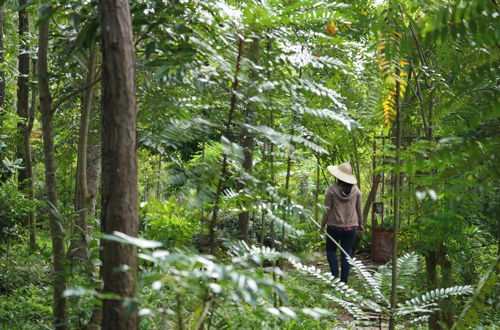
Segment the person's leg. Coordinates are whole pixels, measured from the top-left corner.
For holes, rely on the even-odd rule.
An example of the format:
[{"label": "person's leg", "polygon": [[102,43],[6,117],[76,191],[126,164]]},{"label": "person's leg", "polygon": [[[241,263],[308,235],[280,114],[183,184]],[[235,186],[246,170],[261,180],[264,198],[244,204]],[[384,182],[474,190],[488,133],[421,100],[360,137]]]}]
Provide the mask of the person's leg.
[{"label": "person's leg", "polygon": [[[339,275],[339,271],[337,257],[337,248],[336,246],[327,235],[326,237],[326,253],[331,272],[334,277],[338,277]],[[333,230],[329,227],[327,227],[327,233],[331,236],[338,242],[339,237],[335,237],[338,236],[338,232]]]},{"label": "person's leg", "polygon": [[[356,236],[356,229],[352,229],[354,230],[342,231],[341,241],[340,243],[343,249],[351,256]],[[341,253],[341,281],[347,284],[350,269],[350,265],[344,253]]]}]

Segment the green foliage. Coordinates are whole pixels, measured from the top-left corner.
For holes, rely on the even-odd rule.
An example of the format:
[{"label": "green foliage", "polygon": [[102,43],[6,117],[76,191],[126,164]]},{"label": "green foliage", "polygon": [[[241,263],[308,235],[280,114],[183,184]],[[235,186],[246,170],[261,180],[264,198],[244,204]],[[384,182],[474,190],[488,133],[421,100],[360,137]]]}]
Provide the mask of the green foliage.
[{"label": "green foliage", "polygon": [[189,244],[193,243],[194,236],[199,229],[199,225],[196,219],[184,207],[181,201],[176,202],[175,197],[171,197],[168,201],[161,201],[153,199],[142,204],[141,213],[141,217],[143,225],[144,234],[146,238],[161,242],[165,248],[183,247]]},{"label": "green foliage", "polygon": [[18,238],[24,229],[23,225],[24,217],[30,212],[34,211],[35,207],[39,204],[37,201],[31,201],[25,197],[25,195],[18,190],[18,186],[14,181],[10,180],[0,186],[0,205],[2,205],[0,212],[0,243],[5,243],[14,238]]},{"label": "green foliage", "polygon": [[[422,261],[413,253],[402,255],[397,263],[400,307],[396,318],[405,326],[413,319],[420,326],[437,307],[435,299],[466,293],[471,285],[484,278],[459,322],[482,326],[499,323],[490,268],[497,253],[499,206],[499,127],[498,88],[499,35],[497,3],[489,0],[347,1],[343,3],[328,1],[181,1],[131,0],[135,46],[138,119],[139,190],[141,203],[141,237],[133,239],[117,235],[110,239],[146,249],[141,256],[140,299],[125,303],[139,304],[142,328],[183,328],[275,328],[284,329],[353,327],[390,314],[387,303],[391,264],[380,267],[376,272],[354,259],[352,287],[345,287],[318,269],[304,264],[285,251],[307,254],[324,246],[310,215],[321,217],[322,192],[334,179],[315,168],[350,160],[360,179],[360,188],[366,201],[373,172],[370,158],[373,149],[385,174],[385,195],[376,197],[385,202],[385,220],[389,225],[393,216],[390,174],[400,171],[403,175],[400,247],[427,256],[441,248],[451,263],[450,289],[434,289],[424,294],[425,272],[414,273]],[[25,327],[40,328],[49,324],[49,269],[19,266],[16,259],[32,260],[18,252],[24,215],[34,208],[9,180],[3,184],[6,172],[14,179],[18,167],[16,97],[18,41],[16,16],[17,2],[5,1],[4,8],[5,61],[0,66],[6,77],[6,105],[0,111],[0,179],[0,236],[2,252],[0,323],[14,328],[27,319]],[[55,101],[82,87],[89,47],[101,37],[96,6],[88,1],[60,1],[51,8],[50,81]],[[76,152],[81,101],[77,95],[61,105],[54,118],[59,204],[64,219],[74,219]],[[213,208],[218,181],[223,182],[216,232],[226,239],[237,234],[238,214],[250,211],[250,242],[263,242],[262,246],[235,244],[224,248],[219,258],[180,251],[189,250]],[[401,106],[405,137],[422,137],[425,117],[436,140],[404,139],[403,168],[393,167],[394,148],[390,141],[394,131],[383,126],[382,103],[398,79],[407,83]],[[71,326],[86,322],[96,299],[105,297],[76,274],[68,274],[68,281],[78,289],[69,290],[70,302]],[[43,171],[39,122],[35,119],[33,136],[36,198],[43,199]],[[100,144],[99,94],[91,116],[90,143]],[[46,234],[45,209],[40,208],[38,234]],[[283,270],[273,265],[287,259],[299,270]],[[34,55],[37,24],[31,24],[30,53]],[[48,17],[37,16],[35,2],[28,2],[32,22]],[[253,171],[247,171],[242,162],[252,150]],[[373,136],[387,136],[386,145],[373,147]],[[390,123],[396,109],[392,99],[385,113]],[[46,247],[38,257],[47,263],[50,255]],[[170,252],[146,250],[158,247],[160,241]],[[226,174],[220,172],[224,155],[228,161]],[[369,248],[370,238],[365,234],[362,247]],[[40,323],[27,314],[36,310]],[[99,221],[91,224],[97,234]],[[244,143],[250,135],[253,146]],[[476,319],[474,313],[488,314]],[[239,40],[245,41],[240,53]]]},{"label": "green foliage", "polygon": [[468,327],[478,323],[479,319],[483,317],[487,308],[486,301],[489,295],[494,295],[498,300],[498,280],[500,272],[500,258],[497,258],[496,263],[484,277],[480,281],[476,290],[463,309],[457,320],[453,325],[452,329],[467,329]]},{"label": "green foliage", "polygon": [[[330,285],[339,295],[324,294],[326,297],[351,314],[359,325],[374,325],[382,319],[387,319],[392,312],[398,319],[398,324],[418,324],[426,321],[431,313],[437,311],[435,301],[449,297],[470,294],[473,289],[469,286],[459,286],[433,290],[399,304],[394,312],[390,307],[389,298],[381,292],[382,284],[390,282],[390,264],[380,267],[376,273],[372,274],[360,261],[353,258],[348,258],[354,269],[360,276],[367,291],[356,291],[332,276],[312,266],[306,266],[298,262],[292,261],[292,265],[297,269],[310,275]],[[397,282],[398,287],[406,295],[411,295],[417,293],[408,291],[408,284],[412,282],[415,275],[417,255],[409,254],[398,259],[399,274]]]},{"label": "green foliage", "polygon": [[51,323],[52,315],[51,299],[52,295],[48,286],[42,287],[31,284],[17,289],[7,296],[0,296],[0,323],[4,329],[38,329]]},{"label": "green foliage", "polygon": [[[142,265],[140,282],[141,300],[123,300],[133,308],[139,304],[142,325],[149,327],[174,327],[181,323],[197,330],[206,323],[219,327],[239,324],[246,325],[252,319],[266,327],[275,327],[279,324],[290,324],[291,328],[300,321],[315,325],[314,320],[320,320],[329,317],[330,311],[316,307],[297,307],[301,305],[289,301],[285,287],[272,279],[272,274],[287,276],[278,268],[264,266],[268,263],[282,259],[294,260],[295,256],[272,249],[250,246],[243,242],[229,243],[227,247],[230,256],[227,262],[218,261],[213,256],[157,250],[149,250],[160,243],[134,238],[120,233],[105,238],[134,245],[143,250],[139,255]],[[101,293],[80,287],[67,290],[65,296],[88,296],[106,297],[107,293]],[[283,305],[275,308],[272,302],[279,297]],[[227,318],[228,312],[234,313],[230,319]],[[269,318],[270,314],[277,318]]]}]

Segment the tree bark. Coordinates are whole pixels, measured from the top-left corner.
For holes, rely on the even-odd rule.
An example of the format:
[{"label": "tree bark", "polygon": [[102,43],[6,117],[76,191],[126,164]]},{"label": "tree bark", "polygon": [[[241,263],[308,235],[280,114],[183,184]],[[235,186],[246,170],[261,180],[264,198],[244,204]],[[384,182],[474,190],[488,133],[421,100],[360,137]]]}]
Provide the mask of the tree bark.
[{"label": "tree bark", "polygon": [[[283,210],[283,219],[281,237],[281,244],[280,251],[285,251],[286,238],[285,223],[289,215],[291,203],[291,198],[289,189],[290,183],[291,169],[292,161],[291,156],[292,150],[289,150],[287,160],[287,168],[285,180],[285,192],[287,196],[287,200]],[[295,133],[295,119],[296,119],[295,115],[292,117],[292,121],[291,136],[293,137]],[[290,140],[290,144],[292,145],[292,140]],[[283,265],[283,263],[280,264]]]},{"label": "tree bark", "polygon": [[[251,174],[253,167],[253,154],[255,142],[253,134],[247,129],[243,129],[242,144],[244,151],[244,155],[243,168],[245,172]],[[248,243],[249,237],[249,211],[244,211],[239,214],[238,226],[240,238]],[[259,62],[260,48],[260,38],[255,36],[249,50],[251,55],[251,59],[257,66]],[[252,125],[254,121],[255,105],[250,103],[246,108],[245,115],[245,122],[250,125]],[[250,80],[256,83],[258,80],[258,70],[252,67],[250,74]],[[239,181],[237,187],[237,191],[242,191],[246,185],[243,181]]]},{"label": "tree bark", "polygon": [[100,145],[96,144],[88,147],[87,158],[87,184],[89,197],[88,208],[88,216],[96,216],[96,207],[99,189],[100,184],[101,172],[102,168],[101,165],[101,149]]},{"label": "tree bark", "polygon": [[419,75],[416,74],[412,61],[410,60],[411,64],[410,65],[411,72],[413,72],[415,77],[415,83],[416,95],[419,101],[420,108],[421,112],[422,120],[426,137],[426,139],[430,140],[431,138],[431,132],[427,119],[424,102],[421,89],[420,86],[419,79]]},{"label": "tree bark", "polygon": [[319,207],[318,202],[319,204],[320,186],[320,166],[321,166],[320,162],[319,153],[315,154],[316,162],[316,183],[314,199],[315,200],[314,205],[314,219],[319,222]]},{"label": "tree bark", "polygon": [[354,151],[352,157],[354,161],[354,167],[356,171],[356,178],[358,182],[357,185],[360,190],[361,190],[361,186],[362,182],[361,181],[360,164],[359,155],[357,150],[358,146],[354,130],[351,131],[351,136],[353,144]]},{"label": "tree bark", "polygon": [[66,310],[66,298],[62,295],[66,288],[65,267],[65,257],[64,236],[63,227],[59,220],[57,213],[58,199],[57,195],[56,166],[54,142],[52,99],[47,78],[48,72],[48,62],[47,58],[49,34],[49,20],[45,19],[39,23],[38,77],[41,117],[42,123],[45,164],[45,178],[48,202],[51,204],[50,225],[52,241],[54,276],[54,319],[56,329],[67,329]]},{"label": "tree bark", "polygon": [[[3,29],[3,5],[0,5],[0,63],[4,63],[4,50]],[[1,111],[5,104],[5,91],[6,87],[5,80],[5,72],[2,70],[0,70],[0,111],[1,113]],[[0,113],[0,128],[3,124],[3,115]]]},{"label": "tree bark", "polygon": [[373,176],[373,180],[371,189],[363,209],[363,218],[366,224],[371,206],[375,200],[378,188],[378,186],[382,178],[382,174],[381,173],[377,173],[377,174]]},{"label": "tree bark", "polygon": [[[37,88],[32,86],[31,104],[30,106],[27,126],[25,130],[24,141],[24,149],[25,147],[27,158],[26,156],[27,163],[26,161],[28,179],[27,186],[27,192],[29,200],[34,200],[34,190],[33,181],[34,177],[33,172],[33,165],[31,148],[30,137],[34,122],[36,108],[36,104]],[[27,216],[27,221],[29,228],[29,245],[32,250],[36,247],[36,226],[35,211],[30,211]],[[36,60],[33,60],[32,65],[33,76],[37,77],[36,76],[37,72],[36,67]]]},{"label": "tree bark", "polygon": [[[440,287],[443,288],[452,287],[454,284],[452,273],[452,264],[447,255],[445,245],[441,243],[440,250],[440,256],[439,260],[441,277],[441,282]],[[454,321],[453,304],[453,299],[447,299],[441,302],[440,321],[447,325],[448,329],[452,327]]]},{"label": "tree bark", "polygon": [[[102,163],[103,169],[102,223],[104,233],[110,234],[117,231],[136,238],[138,231],[138,201],[136,144],[136,104],[134,62],[134,47],[129,3],[125,0],[102,0],[99,4],[99,10],[102,35],[103,72],[102,91]],[[109,240],[103,240],[102,271],[104,284],[103,293],[113,293],[125,299],[132,299],[136,297],[137,255],[136,246],[120,244]],[[131,311],[120,300],[104,299],[103,310],[102,329],[138,329],[137,311]]]},{"label": "tree bark", "polygon": [[[31,154],[30,137],[33,119],[33,114],[30,113],[29,100],[29,88],[30,60],[27,36],[29,32],[29,17],[25,8],[18,12],[19,53],[18,58],[18,68],[19,74],[17,84],[17,114],[20,119],[17,124],[18,131],[17,158],[22,160],[22,169],[19,170],[18,174],[19,190],[28,195],[33,195],[33,191],[32,176],[33,176]],[[24,224],[27,228],[31,228],[33,215],[31,212],[24,218]],[[18,5],[22,6],[26,4],[26,0],[20,0]]]},{"label": "tree bark", "polygon": [[[89,232],[87,219],[89,203],[89,195],[87,183],[87,154],[88,136],[90,112],[92,107],[94,90],[91,85],[84,92],[82,104],[77,163],[76,201],[75,205],[75,209],[78,214],[78,219],[76,225],[74,226],[69,257],[72,263],[81,263],[85,268],[89,276],[92,277],[93,266],[89,256],[89,251],[87,237]],[[95,71],[97,52],[95,45],[90,46],[87,68],[86,86],[90,85],[95,79]]]},{"label": "tree bark", "polygon": [[[396,129],[396,153],[394,177],[395,177],[394,188],[394,221],[393,228],[394,232],[393,237],[392,266],[391,300],[391,310],[395,311],[397,307],[397,263],[398,241],[400,210],[400,190],[401,176],[400,172],[401,164],[401,160],[402,128],[402,120],[400,94],[400,82],[396,81],[396,94],[395,98],[397,110],[396,117],[397,126]],[[389,329],[393,330],[395,327],[395,320],[392,313],[389,320]],[[396,75],[399,76],[399,70],[396,70]]]},{"label": "tree bark", "polygon": [[[221,171],[216,190],[214,205],[210,222],[209,232],[210,252],[211,254],[215,255],[217,251],[216,237],[216,233],[218,218],[219,205],[224,181],[227,174],[227,155],[224,153],[221,167]],[[237,55],[235,72],[232,85],[232,93],[228,117],[223,135],[223,137],[229,139],[229,137],[237,103],[237,93],[239,85],[239,77],[238,77],[241,67],[241,61],[243,53],[244,40],[240,37],[238,37],[238,53]]]},{"label": "tree bark", "polygon": [[[3,126],[4,118],[4,113],[3,109],[5,105],[5,92],[6,88],[5,77],[5,71],[0,69],[0,128],[4,127]],[[0,63],[4,63],[4,51],[3,28],[3,21],[4,23],[3,14],[4,9],[2,4],[0,5]],[[2,172],[0,175],[0,186],[8,179],[9,175]],[[0,148],[0,170],[3,166],[2,163],[4,154]]]}]

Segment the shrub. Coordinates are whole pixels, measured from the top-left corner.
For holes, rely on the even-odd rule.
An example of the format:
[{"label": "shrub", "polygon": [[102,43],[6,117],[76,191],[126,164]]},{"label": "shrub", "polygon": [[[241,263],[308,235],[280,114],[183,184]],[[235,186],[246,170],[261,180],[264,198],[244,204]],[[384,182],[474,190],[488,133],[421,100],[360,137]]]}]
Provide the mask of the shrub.
[{"label": "shrub", "polygon": [[146,238],[161,242],[165,248],[181,247],[192,242],[194,236],[199,229],[199,223],[194,217],[190,216],[187,210],[178,202],[173,197],[166,201],[152,200],[142,205],[141,210],[141,216],[144,228]]},{"label": "shrub", "polygon": [[7,241],[17,237],[22,233],[22,223],[24,218],[27,214],[35,209],[37,202],[29,200],[19,191],[16,182],[8,181],[0,187],[0,243],[6,243]]}]

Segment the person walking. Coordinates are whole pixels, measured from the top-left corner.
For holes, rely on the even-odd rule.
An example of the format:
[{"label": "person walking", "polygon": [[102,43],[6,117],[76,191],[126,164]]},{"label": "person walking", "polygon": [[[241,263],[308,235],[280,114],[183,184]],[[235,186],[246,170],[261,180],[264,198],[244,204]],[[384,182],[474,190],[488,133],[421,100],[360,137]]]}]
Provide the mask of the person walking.
[{"label": "person walking", "polygon": [[[327,169],[337,180],[337,182],[329,186],[325,195],[325,205],[326,209],[323,218],[320,232],[324,232],[326,226],[327,233],[334,238],[349,255],[351,255],[356,236],[357,229],[362,233],[364,229],[363,217],[361,207],[361,193],[359,189],[356,185],[357,181],[352,173],[352,169],[349,163],[343,163],[337,166],[328,166]],[[337,246],[327,235],[326,240],[326,253],[331,272],[334,277],[339,277],[339,270],[337,258]],[[347,258],[344,253],[341,253],[341,271],[340,280],[347,284],[350,267]]]}]

